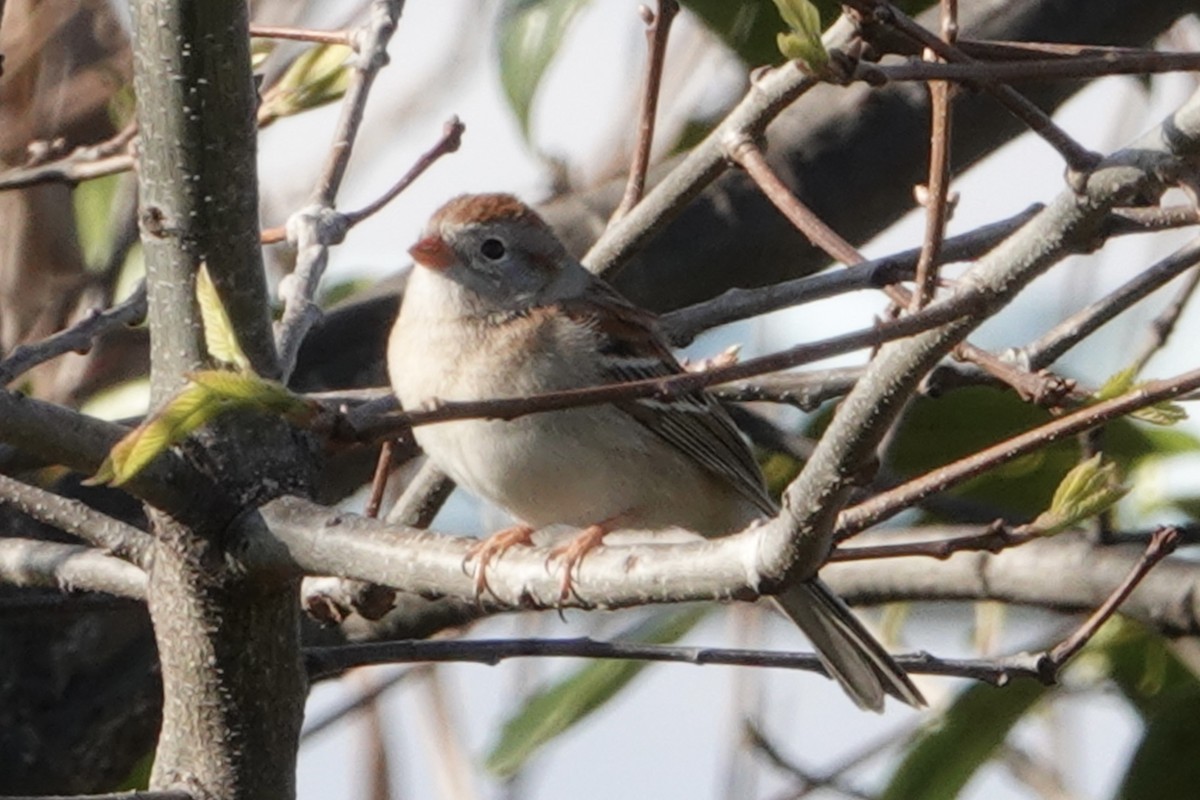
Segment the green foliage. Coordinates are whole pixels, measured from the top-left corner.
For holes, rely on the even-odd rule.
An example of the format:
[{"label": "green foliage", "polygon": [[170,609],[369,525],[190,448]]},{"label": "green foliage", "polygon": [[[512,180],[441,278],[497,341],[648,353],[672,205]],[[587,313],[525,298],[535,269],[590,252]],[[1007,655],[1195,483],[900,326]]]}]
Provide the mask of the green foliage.
[{"label": "green foliage", "polygon": [[281,414],[299,423],[311,419],[317,408],[277,383],[252,374],[218,370],[194,372],[188,376],[188,383],[160,409],[116,443],[96,473],[87,483],[120,486],[133,478],[165,450],[180,443],[197,430],[220,415],[235,409],[250,409]]},{"label": "green foliage", "polygon": [[[1014,393],[983,387],[957,389],[939,398],[922,397],[913,401],[902,420],[889,452],[889,467],[904,477],[916,476],[1054,419],[1047,411],[1022,401]],[[1014,460],[969,481],[953,490],[953,495],[985,505],[999,514],[1013,519],[1032,518],[1052,504],[1054,494],[1065,475],[1078,464],[1082,454],[1076,440],[1065,440]],[[1149,428],[1126,420],[1117,420],[1105,427],[1103,443],[1105,454],[1128,471],[1144,461],[1200,449],[1200,440],[1176,429]]]},{"label": "green foliage", "polygon": [[1200,684],[1195,673],[1176,654],[1172,645],[1159,635],[1134,622],[1115,617],[1107,624],[1088,651],[1106,664],[1109,676],[1141,716],[1145,727],[1116,796],[1125,800],[1140,800],[1191,797],[1200,785],[1200,760],[1194,756],[1200,749]]},{"label": "green foliage", "polygon": [[[1131,413],[1130,416],[1141,421],[1163,426],[1171,426],[1187,418],[1186,410],[1179,404],[1167,400]],[[1094,402],[1100,402],[1118,397],[1140,388],[1145,384],[1136,382],[1136,367],[1130,367],[1113,374],[1093,396]]]},{"label": "green foliage", "polygon": [[[738,55],[745,64],[753,66],[778,62],[780,50],[778,41],[780,13],[765,0],[734,2],[727,0],[681,0],[681,4],[703,21],[707,27]],[[841,13],[841,5],[831,0],[814,0],[811,4],[819,14],[820,19],[835,21]],[[895,4],[907,13],[914,14],[932,5],[934,0],[903,0]]]},{"label": "green foliage", "polygon": [[502,86],[524,134],[528,140],[531,111],[535,95],[547,68],[557,52],[574,18],[589,0],[507,0],[504,4],[497,31]]},{"label": "green foliage", "polygon": [[882,800],[953,800],[981,766],[985,764],[1004,741],[1013,727],[1049,690],[1034,680],[1018,680],[1003,688],[975,684],[963,691],[945,712],[937,726],[923,731],[914,740],[881,796]]},{"label": "green foliage", "polygon": [[244,372],[250,371],[250,362],[240,346],[231,321],[222,303],[209,273],[206,263],[202,263],[197,273],[196,286],[196,294],[203,322],[206,347],[209,355],[221,363],[233,366]]},{"label": "green foliage", "polygon": [[1044,535],[1052,535],[1072,527],[1102,512],[1120,500],[1129,490],[1121,481],[1116,465],[1110,462],[1104,462],[1102,455],[1098,453],[1070,470],[1060,483],[1055,492],[1049,509],[1038,516],[1031,524]]},{"label": "green foliage", "polygon": [[[487,768],[498,776],[509,776],[518,771],[539,748],[586,717],[614,696],[647,666],[646,662],[618,660],[596,660],[588,663],[560,681],[537,692],[504,725],[498,740],[487,757]],[[708,610],[704,607],[694,607],[681,610],[659,611],[617,638],[623,640],[647,643],[671,643],[685,635]]]},{"label": "green foliage", "polygon": [[201,311],[207,350],[214,359],[238,367],[238,371],[208,370],[191,373],[185,386],[160,409],[152,414],[115,444],[95,474],[87,483],[119,486],[132,479],[164,451],[180,443],[197,430],[220,415],[234,409],[247,409],[279,414],[299,424],[309,421],[318,410],[315,405],[292,393],[282,384],[264,379],[253,373],[206,267],[203,263],[197,273],[196,295]]},{"label": "green foliage", "polygon": [[112,252],[113,234],[109,211],[113,204],[121,181],[121,175],[111,175],[82,182],[72,191],[72,197],[77,233],[86,264],[91,269],[96,269],[104,265]]},{"label": "green foliage", "polygon": [[328,104],[342,97],[348,86],[351,74],[351,66],[347,63],[352,51],[348,46],[334,44],[320,44],[309,49],[293,62],[279,81],[264,94],[259,112],[260,127],[266,126],[277,119]]},{"label": "green foliage", "polygon": [[777,47],[787,59],[801,61],[811,72],[818,73],[827,65],[829,56],[821,40],[821,15],[816,6],[809,0],[774,0],[780,15],[790,30],[777,35]]}]

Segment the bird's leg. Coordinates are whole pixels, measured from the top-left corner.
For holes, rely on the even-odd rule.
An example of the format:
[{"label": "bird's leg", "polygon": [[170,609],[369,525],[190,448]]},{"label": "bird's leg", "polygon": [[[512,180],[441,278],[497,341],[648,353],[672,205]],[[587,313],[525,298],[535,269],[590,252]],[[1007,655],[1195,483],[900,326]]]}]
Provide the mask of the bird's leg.
[{"label": "bird's leg", "polygon": [[528,525],[518,524],[501,530],[472,545],[468,550],[463,562],[463,570],[467,572],[467,564],[473,560],[478,561],[473,574],[476,600],[480,599],[485,591],[490,591],[486,575],[487,568],[491,562],[499,558],[509,549],[517,545],[531,546],[534,529]]},{"label": "bird's leg", "polygon": [[552,559],[557,559],[563,562],[564,570],[560,590],[560,603],[566,601],[573,592],[573,574],[588,553],[601,545],[605,535],[616,527],[617,516],[585,528],[569,541],[552,549],[547,559],[547,566]]}]

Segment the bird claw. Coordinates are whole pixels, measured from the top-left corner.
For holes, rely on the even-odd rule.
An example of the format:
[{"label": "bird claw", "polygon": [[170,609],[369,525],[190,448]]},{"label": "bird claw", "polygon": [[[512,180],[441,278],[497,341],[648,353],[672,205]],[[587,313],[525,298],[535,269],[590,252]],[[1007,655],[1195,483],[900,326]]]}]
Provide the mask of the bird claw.
[{"label": "bird claw", "polygon": [[[525,525],[516,525],[501,530],[474,544],[469,548],[462,562],[462,568],[465,574],[473,574],[475,601],[480,602],[484,593],[489,592],[495,595],[487,580],[487,568],[494,561],[499,559],[509,549],[517,545],[532,546],[533,528]],[[467,567],[472,560],[477,562],[473,573]]]},{"label": "bird claw", "polygon": [[580,565],[587,554],[602,544],[602,540],[609,530],[605,525],[591,525],[564,544],[552,549],[546,560],[546,566],[549,570],[551,560],[562,560],[564,569],[560,587],[558,602],[560,608],[574,594],[578,596],[574,588],[573,575],[577,574]]}]

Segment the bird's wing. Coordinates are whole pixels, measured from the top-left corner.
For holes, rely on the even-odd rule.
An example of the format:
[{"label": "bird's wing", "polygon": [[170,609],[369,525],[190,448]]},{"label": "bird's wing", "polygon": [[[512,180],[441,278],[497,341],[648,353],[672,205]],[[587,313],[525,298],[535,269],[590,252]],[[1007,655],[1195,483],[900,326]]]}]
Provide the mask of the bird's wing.
[{"label": "bird's wing", "polygon": [[[618,401],[614,405],[691,458],[710,472],[728,481],[746,498],[766,514],[775,514],[775,506],[766,491],[761,472],[750,450],[729,415],[715,398],[701,390],[665,399],[647,397]],[[569,317],[587,326],[598,336],[602,371],[606,382],[614,383],[667,377],[685,372],[657,331],[654,316],[630,303],[598,279],[583,297],[562,301],[558,304]]]}]

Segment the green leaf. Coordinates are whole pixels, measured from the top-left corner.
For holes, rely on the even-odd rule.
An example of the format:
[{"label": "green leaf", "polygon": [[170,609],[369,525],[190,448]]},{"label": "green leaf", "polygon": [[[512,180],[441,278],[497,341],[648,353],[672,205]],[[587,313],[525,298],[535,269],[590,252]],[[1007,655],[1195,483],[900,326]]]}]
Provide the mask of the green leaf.
[{"label": "green leaf", "polygon": [[347,89],[352,71],[348,61],[353,52],[348,46],[337,44],[320,44],[306,51],[293,62],[277,83],[264,93],[258,114],[260,127],[265,126],[277,119],[321,106],[339,99]]},{"label": "green leaf", "polygon": [[497,31],[501,78],[502,85],[511,107],[518,119],[523,134],[528,141],[531,110],[534,98],[546,70],[559,48],[572,20],[589,0],[506,0],[502,10]]},{"label": "green leaf", "polygon": [[161,408],[115,444],[95,475],[86,482],[90,485],[105,484],[119,486],[129,481],[166,450],[180,443],[197,430],[221,414],[236,408],[251,409],[281,414],[298,423],[308,421],[318,411],[316,406],[293,394],[280,384],[250,373],[210,370],[190,374],[188,383]]},{"label": "green leaf", "polygon": [[[901,421],[889,451],[887,466],[900,478],[914,477],[1054,419],[1047,411],[1020,400],[1014,393],[985,387],[965,387],[936,398],[915,397]],[[1060,481],[1083,457],[1076,439],[1068,439],[999,466],[951,490],[950,495],[979,505],[990,518],[1001,516],[1016,519],[1031,519],[1049,507]],[[1104,452],[1131,474],[1137,466],[1161,457],[1200,451],[1200,439],[1178,428],[1149,427],[1124,418],[1105,425]],[[816,416],[805,432],[817,437],[832,414],[832,405]]]},{"label": "green leaf", "polygon": [[[777,37],[780,15],[764,0],[753,2],[732,2],[728,0],[681,0],[681,4],[694,14],[727,46],[736,53],[745,64],[755,66],[778,61]],[[823,20],[835,20],[841,12],[841,5],[833,0],[814,0]],[[932,4],[936,0],[903,0],[894,4],[912,16]]]},{"label": "green leaf", "polygon": [[181,441],[220,412],[219,404],[212,399],[208,390],[192,383],[178,393],[159,411],[149,417],[114,445],[96,473],[87,483],[93,485],[106,483],[113,486],[120,486],[134,477],[160,454]]},{"label": "green leaf", "polygon": [[[500,776],[508,776],[516,773],[540,747],[585,718],[615,695],[646,667],[646,662],[616,660],[596,660],[587,664],[557,683],[543,689],[530,697],[524,706],[504,724],[500,737],[487,756],[487,769]],[[617,638],[641,642],[668,643],[676,641],[690,630],[707,611],[708,607],[699,607],[657,613]]]},{"label": "green leaf", "polygon": [[1159,634],[1137,623],[1117,616],[1107,623],[1084,653],[1092,662],[1101,661],[1106,665],[1108,675],[1142,717],[1144,724],[1143,736],[1134,753],[1116,796],[1125,800],[1136,800],[1193,796],[1200,781],[1200,760],[1193,757],[1200,749],[1200,684],[1195,673],[1176,655],[1173,646]]},{"label": "green leaf", "polygon": [[247,408],[282,414],[297,422],[307,421],[319,409],[316,405],[293,393],[280,383],[264,379],[252,373],[239,373],[221,370],[208,370],[190,373],[188,377],[196,385],[203,387],[213,399],[229,407]]},{"label": "green leaf", "polygon": [[244,371],[252,369],[249,360],[240,346],[231,321],[221,301],[207,268],[206,263],[202,263],[197,273],[196,284],[196,293],[203,323],[206,347],[210,356],[220,362],[232,365]]},{"label": "green leaf", "polygon": [[1018,680],[1002,688],[976,684],[963,691],[943,715],[939,725],[924,731],[916,737],[881,796],[882,800],[950,800],[956,798],[979,768],[985,764],[1005,740],[1012,728],[1036,702],[1046,695],[1048,688],[1032,680]]},{"label": "green leaf", "polygon": [[791,32],[777,34],[777,45],[781,53],[788,59],[802,61],[812,72],[819,72],[828,64],[829,57],[821,38],[821,23],[819,9],[809,0],[773,0],[780,15],[789,28]]},{"label": "green leaf", "polygon": [[82,182],[72,192],[75,220],[81,248],[87,265],[90,269],[97,269],[103,266],[108,259],[112,250],[114,227],[111,223],[109,212],[115,201],[122,175],[111,175]]},{"label": "green leaf", "polygon": [[[1167,400],[1131,413],[1131,417],[1147,423],[1163,426],[1171,426],[1187,418],[1187,412],[1181,405]],[[1136,367],[1128,367],[1112,375],[1094,394],[1092,398],[1093,402],[1101,402],[1121,396],[1137,389],[1145,384],[1136,382]]]},{"label": "green leaf", "polygon": [[1110,507],[1128,493],[1129,487],[1122,484],[1116,463],[1104,462],[1101,453],[1097,454],[1073,467],[1058,485],[1048,510],[1039,515],[1032,524],[1043,535],[1053,535],[1092,517]]}]

